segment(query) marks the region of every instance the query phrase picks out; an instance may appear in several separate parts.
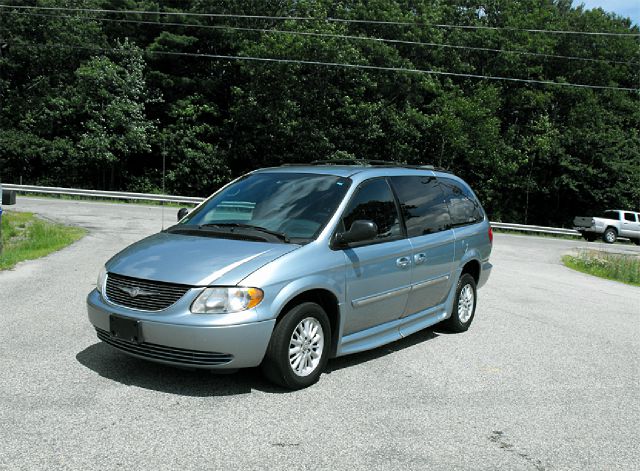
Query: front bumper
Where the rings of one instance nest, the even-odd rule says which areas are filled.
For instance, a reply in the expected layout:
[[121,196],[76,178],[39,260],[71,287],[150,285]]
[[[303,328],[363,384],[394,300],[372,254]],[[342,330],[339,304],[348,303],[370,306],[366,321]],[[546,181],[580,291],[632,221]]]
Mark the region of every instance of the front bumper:
[[[195,315],[198,323],[194,325],[187,324],[189,317],[184,315],[179,316],[180,323],[173,323],[171,316],[163,319],[161,313],[154,314],[140,312],[107,304],[95,289],[87,297],[88,316],[91,323],[96,329],[99,339],[115,348],[132,356],[166,364],[185,367],[216,369],[254,367],[261,363],[266,351],[275,323],[275,319],[232,325],[202,325],[202,315]],[[111,337],[109,316],[113,313],[139,320],[144,342],[139,344]],[[149,318],[157,315],[157,320]],[[210,315],[213,322],[215,315]]]

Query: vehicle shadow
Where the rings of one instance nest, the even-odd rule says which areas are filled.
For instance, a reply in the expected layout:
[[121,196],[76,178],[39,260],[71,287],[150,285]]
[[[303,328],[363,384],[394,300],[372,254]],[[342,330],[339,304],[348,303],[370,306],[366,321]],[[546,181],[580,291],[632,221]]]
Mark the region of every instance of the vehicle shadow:
[[[75,357],[79,363],[103,377],[126,385],[178,395],[197,397],[208,397],[247,394],[255,390],[270,393],[285,393],[292,392],[271,384],[265,379],[258,368],[241,369],[228,374],[196,369],[184,369],[138,359],[124,354],[101,342],[97,342],[78,353]],[[440,335],[441,331],[431,328],[416,333],[410,336],[375,349],[330,360],[325,373],[332,373],[349,367],[368,362],[436,338]]]
[[128,356],[99,341],[76,354],[76,358],[79,363],[103,377],[126,385],[173,394],[185,396],[204,397],[235,395],[251,393],[253,389],[270,393],[283,393],[287,391],[269,383],[257,368],[242,369],[228,373],[213,373],[208,370],[180,368],[151,362]]

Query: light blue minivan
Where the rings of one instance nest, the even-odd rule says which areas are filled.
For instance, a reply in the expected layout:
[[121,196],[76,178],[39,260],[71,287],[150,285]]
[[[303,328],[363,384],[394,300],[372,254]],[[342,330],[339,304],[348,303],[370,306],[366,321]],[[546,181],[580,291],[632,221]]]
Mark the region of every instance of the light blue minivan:
[[438,323],[455,332],[467,331],[475,315],[477,289],[487,281],[492,267],[489,261],[493,238],[490,224],[475,194],[464,181],[452,174],[429,167],[416,167],[366,161],[324,161],[316,163],[263,169],[249,173],[223,187],[188,214],[182,208],[177,225],[135,243],[110,259],[98,277],[97,286],[88,296],[88,314],[100,340],[132,356],[176,366],[215,369],[231,369],[260,366],[271,381],[290,389],[305,388],[318,380],[329,358],[376,348]]

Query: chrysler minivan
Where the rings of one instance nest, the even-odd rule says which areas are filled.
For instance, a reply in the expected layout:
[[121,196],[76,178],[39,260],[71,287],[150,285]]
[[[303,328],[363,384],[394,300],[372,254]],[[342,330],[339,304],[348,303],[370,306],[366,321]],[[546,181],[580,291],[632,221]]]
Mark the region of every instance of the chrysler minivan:
[[455,332],[467,331],[475,315],[478,290],[488,279],[492,266],[489,261],[493,237],[490,224],[476,196],[464,181],[450,173],[429,167],[416,167],[361,161],[327,161],[303,165],[289,165],[250,172],[223,187],[189,213],[181,208],[177,224],[129,246],[108,261],[98,277],[96,289],[87,296],[88,314],[100,340],[129,355],[170,365],[195,368],[230,369],[260,366],[268,379],[290,390],[306,387],[317,381],[330,358],[371,349],[404,337],[438,323]]

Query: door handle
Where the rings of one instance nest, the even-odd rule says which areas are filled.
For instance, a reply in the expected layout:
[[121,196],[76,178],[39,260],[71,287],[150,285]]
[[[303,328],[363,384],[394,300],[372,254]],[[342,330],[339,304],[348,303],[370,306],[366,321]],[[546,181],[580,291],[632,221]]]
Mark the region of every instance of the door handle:
[[404,268],[408,267],[411,263],[411,259],[408,257],[401,257],[396,260],[396,265],[400,268]]
[[424,263],[427,259],[426,254],[422,253],[419,253],[414,255],[414,261],[416,265]]

